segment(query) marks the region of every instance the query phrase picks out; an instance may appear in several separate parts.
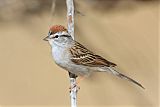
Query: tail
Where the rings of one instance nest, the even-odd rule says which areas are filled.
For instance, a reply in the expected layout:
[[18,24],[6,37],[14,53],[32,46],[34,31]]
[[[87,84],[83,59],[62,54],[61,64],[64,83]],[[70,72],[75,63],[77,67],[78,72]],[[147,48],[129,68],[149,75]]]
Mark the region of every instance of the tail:
[[108,68],[111,72],[113,74],[119,77],[120,78],[125,79],[135,84],[144,89],[145,89],[141,84],[129,77],[128,77],[125,75],[119,72],[112,68]]

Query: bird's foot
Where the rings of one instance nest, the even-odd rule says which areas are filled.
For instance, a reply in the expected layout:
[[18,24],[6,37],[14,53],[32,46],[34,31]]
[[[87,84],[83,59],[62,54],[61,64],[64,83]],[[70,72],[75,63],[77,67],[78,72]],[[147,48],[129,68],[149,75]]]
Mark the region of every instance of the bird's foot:
[[70,92],[69,90],[70,94],[71,92],[72,91],[76,91],[76,93],[80,90],[80,86],[76,85],[78,84],[73,84],[73,85],[69,87]]

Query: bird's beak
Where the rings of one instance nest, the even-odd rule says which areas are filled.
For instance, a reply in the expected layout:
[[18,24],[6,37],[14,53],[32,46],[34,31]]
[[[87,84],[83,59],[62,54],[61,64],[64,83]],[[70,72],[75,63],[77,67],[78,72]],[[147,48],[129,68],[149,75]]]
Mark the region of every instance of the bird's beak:
[[49,36],[46,37],[42,40],[47,41],[49,40]]

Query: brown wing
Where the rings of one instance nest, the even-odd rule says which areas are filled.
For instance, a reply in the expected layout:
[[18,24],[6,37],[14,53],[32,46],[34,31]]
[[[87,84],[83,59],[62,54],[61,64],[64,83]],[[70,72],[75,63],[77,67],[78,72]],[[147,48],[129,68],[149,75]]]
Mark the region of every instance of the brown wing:
[[110,67],[112,66],[113,67],[117,65],[113,63],[108,61],[100,56],[95,54],[94,53],[90,51],[79,43],[77,42],[75,42],[74,46],[70,48],[70,51],[72,56],[71,61],[72,61],[77,64],[80,65],[88,66],[93,67],[101,67],[105,66]]

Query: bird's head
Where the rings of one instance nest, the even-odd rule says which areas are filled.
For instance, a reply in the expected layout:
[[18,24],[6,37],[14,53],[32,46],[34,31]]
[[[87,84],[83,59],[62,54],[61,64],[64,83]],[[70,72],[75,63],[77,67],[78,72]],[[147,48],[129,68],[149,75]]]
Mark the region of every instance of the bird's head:
[[44,40],[49,42],[50,44],[51,45],[55,43],[63,43],[67,42],[68,39],[72,39],[70,35],[65,27],[61,25],[55,25],[51,27],[49,31],[48,36],[43,39]]

